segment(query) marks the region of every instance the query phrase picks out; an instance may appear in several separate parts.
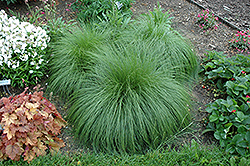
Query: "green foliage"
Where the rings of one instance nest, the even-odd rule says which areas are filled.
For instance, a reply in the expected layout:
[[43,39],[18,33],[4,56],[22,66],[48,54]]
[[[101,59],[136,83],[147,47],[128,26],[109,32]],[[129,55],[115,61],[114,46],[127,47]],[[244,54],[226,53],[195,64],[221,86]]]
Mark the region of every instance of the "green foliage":
[[69,111],[69,118],[76,128],[76,135],[80,137],[81,141],[89,146],[93,146],[98,151],[102,151],[128,153],[143,152],[147,147],[156,148],[168,136],[172,135],[181,127],[186,126],[190,118],[188,108],[190,97],[183,86],[173,79],[172,80],[171,69],[168,59],[165,59],[160,47],[152,41],[152,46],[147,43],[140,42],[140,43],[124,45],[120,44],[112,45],[106,49],[99,52],[99,57],[97,65],[93,66],[92,72],[88,73],[81,89],[73,94],[72,105]]
[[[38,55],[44,55],[39,57],[30,57],[26,60],[28,61],[20,61],[20,56],[16,56],[11,60],[15,60],[20,62],[18,68],[12,69],[7,66],[4,62],[1,68],[0,73],[1,74],[0,79],[7,79],[5,78],[11,79],[11,86],[16,87],[23,87],[27,86],[34,85],[38,82],[37,81],[42,79],[42,78],[45,74],[47,68],[47,64],[43,62],[42,64],[41,61],[41,57],[45,59],[46,58],[45,54],[48,52],[46,50],[36,49]],[[35,64],[39,65],[39,71],[37,68]],[[33,63],[35,65],[30,65]]]
[[60,139],[56,137],[60,132],[61,127],[64,127],[66,123],[61,116],[57,111],[54,105],[50,103],[47,99],[42,96],[43,92],[36,91],[32,94],[26,94],[27,88],[24,92],[16,96],[8,98],[1,98],[0,101],[0,127],[1,131],[0,148],[0,156],[1,160],[5,160],[9,158],[12,160],[16,161],[20,160],[20,157],[24,157],[24,161],[30,162],[37,156],[43,156],[47,154],[46,149],[50,148],[49,149],[52,153],[57,152],[60,148],[64,146],[64,142]]
[[84,78],[85,72],[89,70],[89,66],[93,64],[93,57],[88,53],[95,50],[102,45],[104,45],[106,37],[108,34],[104,31],[99,29],[99,30],[91,26],[85,25],[87,26],[77,27],[76,28],[64,33],[64,34],[59,40],[52,44],[53,51],[54,51],[50,61],[51,63],[51,75],[49,79],[50,84],[49,85],[48,90],[58,93],[61,97],[66,98],[70,96],[74,90],[79,89],[82,85],[82,79]]
[[[76,130],[76,135],[80,137],[83,142],[99,151],[117,152],[126,153],[140,153],[149,148],[155,148],[165,140],[169,136],[177,131],[188,123],[189,119],[189,101],[190,97],[187,88],[178,81],[182,80],[190,77],[191,73],[195,73],[197,66],[197,58],[193,52],[190,45],[185,43],[185,40],[178,33],[171,29],[165,28],[164,36],[158,35],[145,35],[146,29],[140,21],[136,20],[133,25],[129,17],[123,20],[117,12],[110,12],[101,22],[90,24],[83,24],[81,28],[75,28],[64,34],[53,46],[54,52],[51,61],[51,73],[49,90],[58,93],[61,97],[70,98],[69,105],[71,106],[68,118],[73,123]],[[155,23],[156,27],[165,27],[164,20],[167,15],[157,11],[157,16],[151,14]],[[137,30],[136,25],[140,25],[144,30]],[[147,19],[144,22],[146,25]]]
[[[216,88],[223,94],[225,94],[226,88],[226,84],[229,80],[233,81],[237,78],[238,80],[238,77],[244,76],[244,73],[249,73],[250,71],[250,56],[238,55],[230,57],[228,57],[221,52],[209,52],[206,54],[207,58],[204,58],[202,64],[201,62],[201,67],[200,74],[204,76],[204,81],[210,85],[213,86],[217,86],[214,88]],[[229,82],[228,85],[230,84]]]
[[133,1],[134,0],[121,0],[117,1],[103,0],[97,0],[99,1],[93,0],[76,0],[75,2],[71,4],[71,8],[76,12],[78,20],[86,22],[97,21],[100,19],[103,19],[105,14],[111,11],[117,10],[120,13],[118,14],[129,13],[131,14],[130,8]]
[[249,55],[250,51],[249,52],[250,48],[250,33],[249,33],[250,31],[248,30],[244,31],[237,31],[237,33],[236,33],[234,38],[229,41],[230,47],[232,47],[236,49],[241,52],[247,51]]
[[171,165],[178,165],[185,166],[187,165],[192,166],[203,165],[212,166],[216,165],[243,166],[249,166],[250,160],[250,156],[242,157],[233,156],[223,153],[220,148],[214,147],[209,148],[203,145],[200,145],[193,140],[192,139],[191,146],[185,143],[183,147],[179,147],[178,150],[172,149],[168,147],[164,150],[157,150],[148,152],[143,155],[115,155],[87,153],[80,154],[80,153],[65,155],[60,154],[52,155],[48,155],[41,157],[40,156],[30,162],[30,164],[21,160],[14,162],[10,160],[8,161],[0,161],[0,165],[11,166],[20,166],[18,165],[27,166],[33,166],[56,165],[74,166],[77,165],[98,165],[102,166],[107,165],[121,166],[134,165],[158,165],[162,166]]
[[158,9],[155,8],[154,11],[142,15],[133,23],[134,40],[152,40],[157,39],[159,43],[163,44],[165,48],[162,50],[165,54],[165,57],[169,58],[169,59],[174,67],[176,72],[175,76],[180,80],[179,73],[186,73],[189,77],[190,75],[194,76],[198,69],[198,64],[197,57],[194,52],[192,44],[171,27],[171,18],[169,13],[167,12],[164,13],[162,9],[158,3]]
[[44,5],[45,6],[41,9],[45,11],[43,15],[46,19],[46,21],[44,22],[42,22],[42,26],[47,32],[47,33],[51,38],[51,42],[57,41],[58,37],[63,36],[64,32],[68,30],[77,23],[72,20],[64,21],[62,17],[58,17],[57,15],[56,2],[52,0],[49,0],[49,4],[47,1],[43,1]]
[[249,154],[250,139],[250,135],[249,128],[250,130],[249,104],[245,103],[240,104],[240,103],[228,96],[227,100],[219,99],[213,103],[208,105],[206,111],[211,114],[209,117],[209,122],[207,128],[204,132],[210,131],[214,131],[214,137],[220,141],[220,145],[225,148],[226,152],[228,152],[232,154],[237,153],[244,156],[244,155]]
[[159,37],[159,38],[163,37],[166,33],[168,33],[174,29],[170,27],[172,26],[171,25],[173,17],[170,17],[170,13],[168,11],[164,13],[163,10],[159,4],[158,2],[158,8],[154,8],[154,11],[149,11],[149,13],[142,14],[137,20],[139,21],[135,22],[135,31],[139,31],[139,35],[144,35],[143,38],[155,37]]
[[220,145],[225,148],[226,152],[233,154],[239,154],[243,156],[249,154],[250,138],[250,116],[250,102],[249,98],[250,90],[250,75],[248,74],[250,70],[249,61],[249,56],[237,55],[234,57],[230,57],[228,58],[224,55],[220,54],[213,52],[215,53],[209,53],[208,59],[205,63],[203,67],[203,72],[205,72],[205,81],[215,81],[211,83],[216,84],[221,91],[225,91],[224,96],[222,96],[226,99],[218,99],[214,102],[209,104],[206,110],[209,114],[209,122],[206,130],[203,132],[214,131],[214,137],[220,141]]

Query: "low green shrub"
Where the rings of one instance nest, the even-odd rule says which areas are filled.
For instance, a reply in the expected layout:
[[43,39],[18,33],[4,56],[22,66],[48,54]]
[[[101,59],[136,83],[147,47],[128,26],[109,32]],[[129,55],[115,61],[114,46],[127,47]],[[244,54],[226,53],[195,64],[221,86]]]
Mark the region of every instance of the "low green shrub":
[[249,154],[250,138],[250,99],[250,76],[249,74],[250,70],[249,59],[250,61],[250,56],[237,55],[233,57],[228,57],[219,53],[214,52],[209,54],[208,58],[203,65],[203,72],[205,72],[205,81],[213,84],[217,84],[220,91],[224,91],[223,96],[221,96],[225,99],[218,99],[212,103],[208,104],[206,110],[209,114],[208,118],[209,122],[207,125],[207,129],[203,132],[214,131],[214,137],[219,140],[220,144],[225,150],[231,154],[239,154],[243,156]]
[[226,86],[227,81],[234,81],[237,77],[244,76],[245,73],[250,73],[250,57],[248,56],[240,55],[240,54],[236,56],[228,57],[221,52],[209,52],[205,55],[208,56],[202,60],[204,61],[201,63],[201,67],[200,74],[204,77],[203,81],[207,83],[210,86],[217,89],[219,93],[223,94],[222,95],[226,93]]

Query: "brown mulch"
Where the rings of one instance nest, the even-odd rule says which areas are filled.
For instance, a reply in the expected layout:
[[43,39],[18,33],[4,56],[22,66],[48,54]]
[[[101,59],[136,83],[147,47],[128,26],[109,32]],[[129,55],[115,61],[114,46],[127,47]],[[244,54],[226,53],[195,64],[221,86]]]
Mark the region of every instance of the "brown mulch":
[[[207,51],[219,51],[232,56],[238,53],[234,50],[229,48],[228,40],[232,39],[237,30],[225,24],[220,25],[217,30],[213,30],[208,33],[202,31],[195,23],[195,19],[202,9],[187,0],[174,0],[162,1],[160,0],[159,3],[165,11],[169,11],[174,18],[172,26],[184,36],[190,40],[193,44],[196,52],[201,59]],[[250,15],[249,17],[250,9],[250,0],[196,0],[196,2],[211,10],[216,14],[226,19],[231,23],[243,29],[249,28],[250,24]],[[194,130],[193,134],[189,135],[186,141],[194,137],[199,138],[203,144],[212,144],[214,141],[209,134],[202,135],[201,133],[204,128],[204,119],[207,115],[203,112],[206,104],[214,100],[213,94],[209,90],[202,88],[202,82],[197,79],[197,84],[194,88],[193,94],[196,105],[194,111],[194,122],[193,126]],[[64,152],[81,151],[83,150],[73,137],[72,130],[69,125],[67,128],[63,129],[61,136],[67,145],[62,149]],[[148,10],[153,10],[157,5],[157,0],[136,0],[131,9],[135,15],[148,12]],[[66,21],[75,17],[72,11],[67,11],[69,8],[67,4],[74,2],[76,0],[57,0],[57,11],[58,17],[63,17]],[[18,3],[7,6],[5,2],[0,2],[0,9],[3,9],[7,11],[7,8],[22,14],[28,13],[27,6],[23,3]],[[63,107],[64,103],[57,96],[53,96],[53,101],[56,105],[59,112],[64,115],[66,114],[67,107]],[[34,6],[42,7],[42,3],[39,1],[31,1],[29,3],[31,7],[36,7]],[[10,87],[12,93],[20,92]],[[41,85],[46,88],[45,82]]]
[[250,28],[250,1],[248,0],[194,0],[206,8],[210,9],[211,10],[219,16],[226,20],[232,24],[237,26],[242,29],[245,30]]

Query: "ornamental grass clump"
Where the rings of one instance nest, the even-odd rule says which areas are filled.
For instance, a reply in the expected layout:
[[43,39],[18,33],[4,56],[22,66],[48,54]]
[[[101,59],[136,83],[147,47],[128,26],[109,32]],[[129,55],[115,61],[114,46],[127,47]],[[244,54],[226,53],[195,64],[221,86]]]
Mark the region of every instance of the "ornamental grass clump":
[[103,49],[97,54],[101,55],[98,61],[91,71],[87,73],[82,88],[75,92],[72,96],[71,106],[68,117],[70,122],[74,124],[76,135],[88,146],[92,147],[97,151],[127,153],[140,153],[149,148],[157,148],[169,136],[174,134],[181,128],[187,125],[190,119],[189,110],[189,102],[190,96],[183,85],[172,78],[172,68],[168,60],[164,56],[161,50],[162,45],[153,43],[139,42],[135,44],[111,44],[107,49]]
[[100,45],[104,45],[104,40],[107,34],[105,31],[101,30],[100,31],[88,25],[80,27],[82,28],[76,27],[75,29],[71,29],[71,31],[65,32],[63,37],[60,38],[57,42],[53,43],[52,47],[54,51],[51,60],[51,75],[49,79],[50,83],[48,88],[52,91],[58,93],[61,97],[66,98],[70,96],[73,91],[81,87],[82,83],[85,73],[89,70],[90,66],[94,64],[93,57],[88,53],[97,49]]
[[[171,62],[171,66],[174,66],[175,70],[175,77],[178,79],[183,79],[179,77],[184,73],[189,77],[194,76],[198,69],[198,64],[197,57],[194,52],[192,44],[171,27],[171,20],[172,18],[168,12],[163,13],[163,10],[158,3],[158,9],[154,9],[154,11],[141,15],[134,23],[132,27],[133,28],[134,40],[153,40],[157,37],[157,42],[163,44],[165,48],[162,51],[164,52],[163,56],[169,58],[167,59]],[[178,73],[182,73],[181,75]]]
[[37,81],[37,79],[41,79],[44,75],[47,67],[46,52],[47,45],[50,39],[45,30],[44,31],[41,27],[37,27],[27,22],[22,22],[15,18],[14,16],[9,18],[8,17],[4,10],[0,10],[0,51],[0,79],[12,79],[12,86],[24,87],[25,83],[27,85],[33,84],[34,85]]
[[66,33],[52,46],[54,51],[51,62],[51,73],[49,90],[57,93],[66,99],[70,99],[68,103],[70,107],[68,114],[68,119],[74,126],[76,136],[86,145],[98,151],[116,153],[140,153],[150,148],[156,148],[169,137],[187,125],[190,119],[189,111],[190,101],[190,96],[188,92],[187,87],[183,85],[197,71],[198,63],[197,58],[192,49],[192,46],[166,23],[168,19],[169,14],[163,14],[162,11],[155,11],[143,20],[138,19],[132,22],[130,19],[123,20],[115,15],[103,20],[98,24],[88,24],[82,25],[82,28],[75,28]]

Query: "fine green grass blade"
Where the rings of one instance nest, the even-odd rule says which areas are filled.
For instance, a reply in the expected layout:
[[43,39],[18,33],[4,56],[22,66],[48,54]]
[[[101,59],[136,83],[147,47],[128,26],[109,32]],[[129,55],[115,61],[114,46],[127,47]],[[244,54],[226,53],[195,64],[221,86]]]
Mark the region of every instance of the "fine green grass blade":
[[95,57],[90,56],[89,52],[94,51],[101,45],[104,45],[107,34],[103,31],[97,30],[91,26],[84,25],[81,27],[77,27],[66,33],[57,42],[53,43],[52,47],[53,51],[53,55],[50,61],[51,63],[51,71],[49,81],[49,86],[48,90],[58,93],[61,97],[65,98],[69,97],[75,89],[81,88],[83,79],[85,74],[89,69],[95,62]]
[[[136,153],[144,151],[148,148],[157,148],[160,143],[179,129],[187,124],[190,118],[188,108],[190,96],[182,85],[171,77],[172,70],[171,66],[167,58],[159,54],[162,48],[157,45],[144,45],[148,43],[139,42],[138,45],[131,44],[123,45],[112,45],[107,49],[102,52],[99,60],[93,68],[92,72],[88,73],[84,82],[84,87],[72,95],[72,106],[69,113],[69,119],[74,124],[77,134],[83,142],[95,148],[95,150],[102,151],[126,153]],[[157,53],[153,57],[151,53]]]

